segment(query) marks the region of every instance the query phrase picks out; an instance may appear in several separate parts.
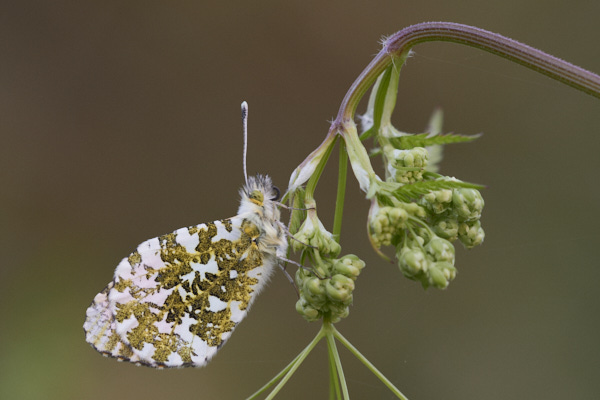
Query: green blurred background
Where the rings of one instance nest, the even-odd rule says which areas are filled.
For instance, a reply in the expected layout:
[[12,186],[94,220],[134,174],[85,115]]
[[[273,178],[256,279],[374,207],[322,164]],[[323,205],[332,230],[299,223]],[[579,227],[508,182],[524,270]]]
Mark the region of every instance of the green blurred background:
[[[85,341],[82,328],[86,307],[111,278],[115,265],[142,241],[183,226],[232,216],[238,207],[238,188],[242,184],[240,102],[250,102],[248,171],[267,173],[284,189],[292,170],[321,142],[347,88],[379,49],[380,38],[416,22],[439,20],[466,23],[501,33],[600,73],[600,2],[519,0],[450,2],[446,1],[237,1],[125,2],[3,1],[0,16],[0,226],[2,257],[0,268],[0,399],[162,399],[166,398],[239,399],[253,392],[289,362],[317,331],[319,325],[306,323],[293,310],[297,295],[279,271],[227,345],[207,368],[158,371],[100,357]],[[402,72],[395,126],[409,132],[422,132],[435,106],[445,109],[445,131],[485,135],[474,143],[447,147],[442,173],[486,185],[483,224],[487,234],[485,245],[468,252],[457,246],[458,277],[446,291],[426,290],[402,277],[397,267],[381,261],[369,247],[365,231],[368,204],[351,178],[342,237],[343,253],[355,253],[368,262],[357,288],[351,315],[337,327],[411,399],[597,399],[600,387],[599,211],[600,101],[491,55],[455,44],[421,44]],[[326,349],[320,345],[281,394],[282,399],[327,398]],[[346,351],[341,350],[352,398],[392,399],[392,395]],[[337,164],[332,160],[316,193],[321,218],[331,227]]]

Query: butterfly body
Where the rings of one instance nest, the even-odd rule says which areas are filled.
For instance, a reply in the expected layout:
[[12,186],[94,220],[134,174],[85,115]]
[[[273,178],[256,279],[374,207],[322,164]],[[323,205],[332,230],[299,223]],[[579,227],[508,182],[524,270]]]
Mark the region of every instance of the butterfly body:
[[238,213],[235,217],[185,228],[142,242],[131,255],[120,262],[115,271],[113,280],[94,300],[88,309],[84,326],[87,341],[99,352],[119,359],[153,367],[204,366],[227,340],[239,322],[244,318],[256,296],[265,285],[279,259],[284,257],[287,250],[285,230],[279,219],[279,211],[274,201],[276,194],[269,176],[250,177],[240,192],[242,197]]

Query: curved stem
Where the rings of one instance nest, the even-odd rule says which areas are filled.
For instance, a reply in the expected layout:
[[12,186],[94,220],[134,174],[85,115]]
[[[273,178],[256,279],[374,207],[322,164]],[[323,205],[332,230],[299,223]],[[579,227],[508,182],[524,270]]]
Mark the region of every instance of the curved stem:
[[400,57],[399,61],[403,62],[412,47],[420,43],[431,41],[444,41],[462,44],[477,48],[508,59],[593,96],[600,98],[600,76],[529,46],[495,33],[469,26],[455,23],[443,22],[430,22],[418,24],[405,28],[391,36],[385,42],[384,47],[354,82],[343,100],[334,124],[353,118],[356,107],[364,94],[377,78],[392,62],[392,56]]

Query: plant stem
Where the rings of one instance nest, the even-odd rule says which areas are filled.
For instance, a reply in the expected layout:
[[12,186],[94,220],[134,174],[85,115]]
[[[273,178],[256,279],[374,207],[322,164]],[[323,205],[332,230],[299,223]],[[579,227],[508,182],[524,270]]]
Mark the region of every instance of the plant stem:
[[332,351],[330,346],[328,344],[328,358],[329,362],[330,382],[330,400],[334,399],[341,400],[341,396],[339,380],[334,355]]
[[287,382],[295,372],[304,360],[317,344],[326,334],[324,327],[322,326],[320,330],[312,341],[305,348],[302,352],[295,357],[293,361],[275,376],[275,377],[247,399],[248,400],[254,399],[264,391],[274,384],[278,380],[283,376],[283,378],[265,400],[272,400],[275,396]]
[[386,40],[383,48],[363,71],[352,85],[342,102],[337,117],[332,126],[336,126],[343,121],[352,119],[360,99],[377,78],[391,63],[394,56],[401,58],[397,62],[404,62],[411,48],[420,43],[432,41],[444,41],[462,44],[480,49],[505,58],[593,96],[600,98],[600,76],[529,46],[495,33],[469,26],[455,23],[443,22],[429,22],[418,24],[405,28],[391,36]]
[[340,241],[341,230],[344,204],[347,177],[348,159],[348,155],[346,149],[345,142],[340,140],[339,155],[339,162],[338,183],[336,203],[333,226],[333,235],[338,244]]
[[326,335],[325,335],[330,355],[333,359],[335,363],[336,370],[339,377],[339,381],[341,385],[344,400],[350,400],[348,389],[343,370],[342,365],[336,345],[334,336],[335,328],[331,322],[324,320],[323,323],[323,327],[326,331]]
[[301,352],[283,369],[274,377],[268,382],[255,392],[254,394],[247,398],[247,400],[252,400],[262,393],[277,382],[280,378],[292,368],[302,354],[302,352]]
[[401,393],[371,362],[367,359],[333,326],[331,326],[332,331],[334,337],[340,341],[353,354],[376,376],[399,398],[404,400],[408,400],[406,396]]

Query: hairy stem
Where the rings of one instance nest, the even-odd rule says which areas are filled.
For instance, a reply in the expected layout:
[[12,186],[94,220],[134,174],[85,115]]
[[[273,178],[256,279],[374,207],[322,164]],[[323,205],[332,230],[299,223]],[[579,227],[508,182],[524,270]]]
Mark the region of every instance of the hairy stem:
[[352,119],[359,101],[364,94],[377,78],[392,62],[392,57],[399,57],[402,63],[407,56],[411,48],[420,43],[432,41],[444,41],[462,44],[477,48],[508,59],[593,96],[600,98],[600,76],[529,46],[495,33],[469,26],[455,23],[443,22],[430,22],[413,25],[401,30],[388,38],[384,43],[384,47],[354,82],[344,98],[333,126],[337,127],[342,121]]

